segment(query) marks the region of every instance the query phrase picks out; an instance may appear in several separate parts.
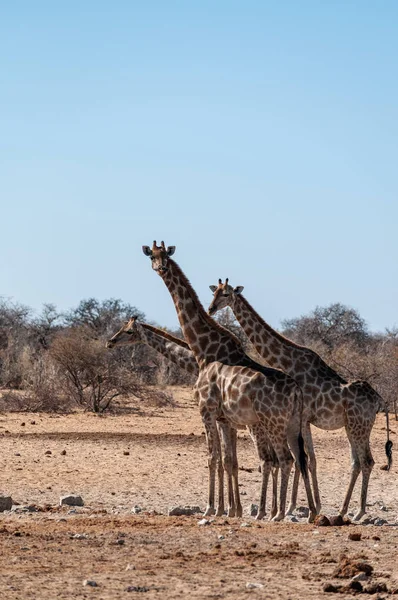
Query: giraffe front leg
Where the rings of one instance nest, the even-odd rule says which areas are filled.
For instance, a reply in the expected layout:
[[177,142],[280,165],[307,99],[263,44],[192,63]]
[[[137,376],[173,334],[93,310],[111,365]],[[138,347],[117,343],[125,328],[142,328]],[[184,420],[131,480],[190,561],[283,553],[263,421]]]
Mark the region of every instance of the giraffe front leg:
[[274,464],[271,471],[272,477],[272,505],[270,513],[270,520],[272,520],[276,515],[278,511],[277,508],[277,499],[278,481],[278,477],[279,467]]
[[202,418],[205,426],[208,449],[208,462],[209,476],[208,499],[207,507],[203,516],[212,516],[216,512],[214,504],[215,494],[215,475],[217,464],[220,460],[221,456],[220,440],[215,419],[210,419],[206,416]]
[[[233,453],[232,440],[232,434],[233,430],[229,424],[225,422],[218,422],[218,426],[221,438],[223,458],[223,469],[227,476],[228,511],[228,516],[233,517],[235,516],[235,506],[233,489],[232,472]],[[224,513],[224,509],[222,513],[217,512],[217,516],[220,516]]]
[[290,501],[287,512],[288,515],[292,515],[297,505],[297,500],[298,490],[300,475],[300,470],[299,466],[296,462],[295,464],[295,468],[293,481]]
[[231,434],[230,438],[231,442],[232,468],[232,475],[233,497],[235,512],[235,517],[242,517],[243,510],[240,498],[239,484],[238,479],[238,470],[237,447],[237,432],[235,428],[231,428]]

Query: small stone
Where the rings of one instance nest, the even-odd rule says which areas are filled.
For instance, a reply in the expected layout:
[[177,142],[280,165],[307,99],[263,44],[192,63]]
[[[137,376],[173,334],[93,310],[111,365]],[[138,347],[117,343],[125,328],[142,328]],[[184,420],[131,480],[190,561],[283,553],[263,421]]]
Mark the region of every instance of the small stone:
[[299,514],[299,516],[302,517],[308,517],[309,515],[309,508],[305,506],[301,506],[296,509],[297,514],[298,512]]
[[175,506],[177,507],[172,507],[168,512],[168,516],[178,516],[193,515],[202,512],[199,506],[184,506],[186,507],[179,506]]
[[286,515],[285,520],[286,521],[293,523],[298,523],[299,521],[299,520],[296,516],[292,515]]
[[126,567],[125,571],[126,569],[126,571],[135,570],[136,568],[135,566],[129,563]]
[[368,594],[373,594],[385,592],[389,592],[387,586],[385,582],[370,582],[364,589],[364,591]]
[[352,577],[351,581],[366,581],[370,578],[363,572],[361,572],[356,575]]
[[141,507],[137,505],[135,506],[131,509],[131,512],[134,514],[138,514],[142,512],[143,511],[142,507]]
[[63,456],[67,455],[66,454],[66,450],[64,450],[66,449],[62,450],[60,454]]
[[356,580],[351,580],[348,587],[351,589],[356,591],[361,592],[363,591],[363,587],[360,581]]
[[361,539],[361,533],[355,532],[348,534],[348,539],[352,541],[360,541]]
[[264,587],[264,584],[259,583],[255,583],[249,582],[247,583],[246,584],[246,588],[249,589],[260,589]]
[[13,503],[11,496],[0,496],[0,512],[6,511],[7,510],[11,510]]
[[116,542],[117,545],[123,545],[125,544],[125,540],[123,539],[118,539]]
[[35,420],[31,420],[30,423],[31,425],[35,425],[36,423],[36,421]]
[[199,527],[200,526],[210,525],[211,521],[205,518],[204,518],[202,519],[198,522]]
[[127,592],[147,592],[151,589],[145,586],[129,586],[124,590]]
[[60,499],[60,505],[79,506],[84,506],[84,502],[81,496],[68,495],[66,496],[61,496]]
[[96,581],[94,580],[89,580],[87,579],[83,581],[83,585],[86,586],[94,587],[98,587],[98,585]]
[[377,518],[373,520],[373,525],[377,526],[381,526],[387,524],[387,520],[381,518]]
[[84,539],[88,539],[88,535],[83,533],[84,534],[82,534],[77,533],[73,535],[72,534],[71,539],[76,539],[80,540]]
[[218,538],[219,540],[223,540],[226,538],[222,535],[219,535]]
[[22,455],[18,452],[14,453],[14,456],[20,457]]
[[380,507],[380,510],[384,512],[387,512],[389,509],[385,506],[384,505]]
[[131,454],[130,453],[129,451],[123,451],[123,455],[127,456]]
[[341,585],[335,585],[331,583],[325,583],[323,586],[323,591],[326,592],[337,593],[341,589]]
[[250,523],[245,522],[241,523],[240,527],[250,527],[252,526],[251,523]]
[[24,426],[25,426],[25,422],[23,422],[19,425]]
[[51,450],[47,450],[46,452],[45,450],[45,455],[52,455],[52,451]]

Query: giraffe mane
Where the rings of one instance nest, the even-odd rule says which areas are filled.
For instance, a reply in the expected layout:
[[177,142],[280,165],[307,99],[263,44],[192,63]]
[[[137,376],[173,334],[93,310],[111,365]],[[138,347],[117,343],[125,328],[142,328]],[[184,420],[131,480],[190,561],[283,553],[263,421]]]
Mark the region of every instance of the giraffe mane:
[[275,337],[283,343],[291,347],[296,348],[302,351],[306,351],[317,359],[322,367],[327,370],[328,374],[337,377],[341,380],[341,384],[346,381],[334,369],[327,364],[317,352],[305,346],[299,344],[291,340],[271,327],[259,314],[252,306],[246,298],[241,293],[240,300],[246,305],[248,309],[256,315],[256,318],[266,330],[271,332]]
[[198,295],[192,286],[189,280],[178,264],[173,260],[169,258],[169,262],[175,267],[181,277],[198,311],[201,316],[210,326],[218,331],[223,335],[228,337],[238,345],[236,346],[242,347],[240,340],[231,332],[222,326],[209,315],[208,315],[199,299]]

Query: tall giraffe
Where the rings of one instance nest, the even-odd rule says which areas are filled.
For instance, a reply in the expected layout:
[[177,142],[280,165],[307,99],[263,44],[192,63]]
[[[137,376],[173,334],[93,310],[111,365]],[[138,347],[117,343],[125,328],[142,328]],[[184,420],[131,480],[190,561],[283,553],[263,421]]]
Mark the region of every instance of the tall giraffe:
[[[350,481],[340,513],[346,514],[355,484],[361,470],[362,480],[360,507],[354,518],[358,520],[366,513],[366,501],[369,479],[374,463],[370,448],[369,438],[377,413],[381,410],[386,410],[387,426],[387,436],[386,451],[389,469],[392,461],[392,443],[389,439],[388,411],[382,399],[368,383],[359,381],[347,382],[335,371],[323,361],[319,355],[311,349],[297,344],[280,334],[264,321],[242,294],[243,286],[231,287],[227,278],[224,284],[220,278],[218,285],[209,286],[215,295],[208,309],[210,316],[227,306],[231,308],[246,335],[262,358],[270,365],[283,370],[295,379],[303,391],[304,400],[303,421],[303,435],[309,459],[309,467],[312,477],[316,507],[319,513],[321,505],[316,470],[316,463],[311,432],[310,423],[324,430],[334,430],[344,426],[351,447],[352,465]],[[296,468],[288,514],[296,507],[299,472]]]
[[[153,268],[162,278],[172,296],[183,333],[198,363],[200,372],[195,391],[206,432],[209,455],[209,492],[208,513],[213,512],[216,463],[220,454],[217,420],[225,420],[235,427],[248,426],[259,456],[262,468],[262,482],[258,518],[264,517],[267,484],[273,461],[270,446],[277,458],[281,472],[281,484],[278,513],[273,520],[284,519],[288,479],[292,464],[292,458],[287,441],[289,435],[289,445],[297,463],[301,464],[310,510],[310,521],[315,517],[315,509],[306,466],[301,434],[300,390],[294,380],[280,371],[257,364],[245,354],[238,339],[208,316],[191,285],[179,266],[170,257],[176,251],[174,246],[165,247],[164,242],[158,247],[154,241],[152,248],[143,245],[143,253],[151,258]],[[233,481],[237,486],[237,472],[232,472]]]
[[[143,343],[151,347],[181,368],[194,375],[199,376],[199,366],[187,343],[183,340],[174,336],[163,330],[145,323],[139,322],[136,317],[132,317],[105,345],[109,348],[134,344]],[[217,422],[222,445],[223,461],[219,460],[218,469],[224,468],[227,476],[228,502],[228,509],[227,513],[229,517],[241,517],[243,511],[238,486],[234,489],[231,473],[230,464],[236,472],[238,468],[237,453],[237,439],[236,430],[230,426],[228,422]],[[224,513],[224,487],[221,481],[223,475],[219,472],[218,502],[215,515],[220,516]],[[276,474],[273,470],[273,504],[271,513],[272,517],[277,513],[276,504]]]

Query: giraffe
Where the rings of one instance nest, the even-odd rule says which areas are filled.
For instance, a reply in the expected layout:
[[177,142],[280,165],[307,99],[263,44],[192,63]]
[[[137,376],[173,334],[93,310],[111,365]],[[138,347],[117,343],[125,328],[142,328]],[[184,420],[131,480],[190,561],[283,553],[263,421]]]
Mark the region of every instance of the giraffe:
[[106,347],[109,348],[140,343],[144,343],[151,347],[186,371],[194,375],[199,375],[199,368],[196,360],[188,345],[184,340],[180,339],[161,329],[138,321],[137,317],[133,316],[128,320],[114,336],[107,341]]
[[[131,317],[122,327],[106,344],[107,348],[141,343],[145,343],[183,369],[197,377],[199,373],[198,363],[188,345],[185,341],[172,335],[165,331],[145,323],[139,322],[136,317]],[[238,486],[234,489],[231,472],[223,467],[231,463],[237,472],[238,466],[236,446],[237,446],[237,437],[236,430],[230,426],[228,422],[217,422],[220,437],[222,445],[223,461],[219,460],[218,469],[224,468],[227,476],[228,504],[227,516],[232,517],[241,517],[243,512]],[[216,516],[221,516],[224,512],[224,487],[220,482],[218,492],[218,500]],[[272,517],[277,513],[276,502],[276,476],[273,470],[273,504],[271,513]],[[219,482],[223,477],[219,471]]]
[[[309,459],[309,469],[311,473],[317,513],[321,506],[316,470],[316,463],[311,432],[310,424],[325,430],[334,430],[344,426],[351,448],[352,465],[350,481],[340,512],[341,516],[346,514],[357,478],[362,470],[362,483],[360,499],[360,508],[353,519],[358,520],[366,513],[366,501],[369,479],[374,463],[370,448],[369,438],[377,413],[385,409],[387,422],[387,433],[386,454],[388,459],[387,470],[392,464],[392,443],[389,438],[388,410],[383,400],[368,383],[359,381],[347,382],[312,350],[297,344],[280,334],[264,321],[242,294],[243,286],[231,287],[227,278],[224,284],[220,278],[218,284],[209,286],[214,295],[208,310],[210,315],[227,306],[231,308],[246,335],[262,358],[272,367],[279,368],[294,378],[303,390],[304,401],[303,420],[303,435]],[[296,468],[291,499],[287,514],[292,513],[296,505],[300,472]]]
[[[233,427],[248,426],[262,466],[262,479],[258,518],[265,516],[266,490],[275,452],[281,473],[281,482],[278,512],[272,519],[278,521],[284,519],[288,480],[293,460],[290,449],[302,471],[310,509],[309,521],[315,518],[315,508],[305,462],[305,456],[301,434],[301,409],[300,389],[293,379],[279,370],[259,365],[246,355],[238,339],[208,316],[186,276],[176,262],[170,258],[175,252],[175,246],[165,247],[164,241],[159,247],[154,241],[152,248],[143,245],[143,253],[152,260],[152,267],[162,278],[172,297],[183,333],[199,365],[199,376],[195,386],[195,393],[206,432],[209,456],[209,486],[207,514],[213,514],[215,479],[215,468],[220,452],[216,420],[229,421]],[[232,469],[232,480],[237,487],[237,470]]]

